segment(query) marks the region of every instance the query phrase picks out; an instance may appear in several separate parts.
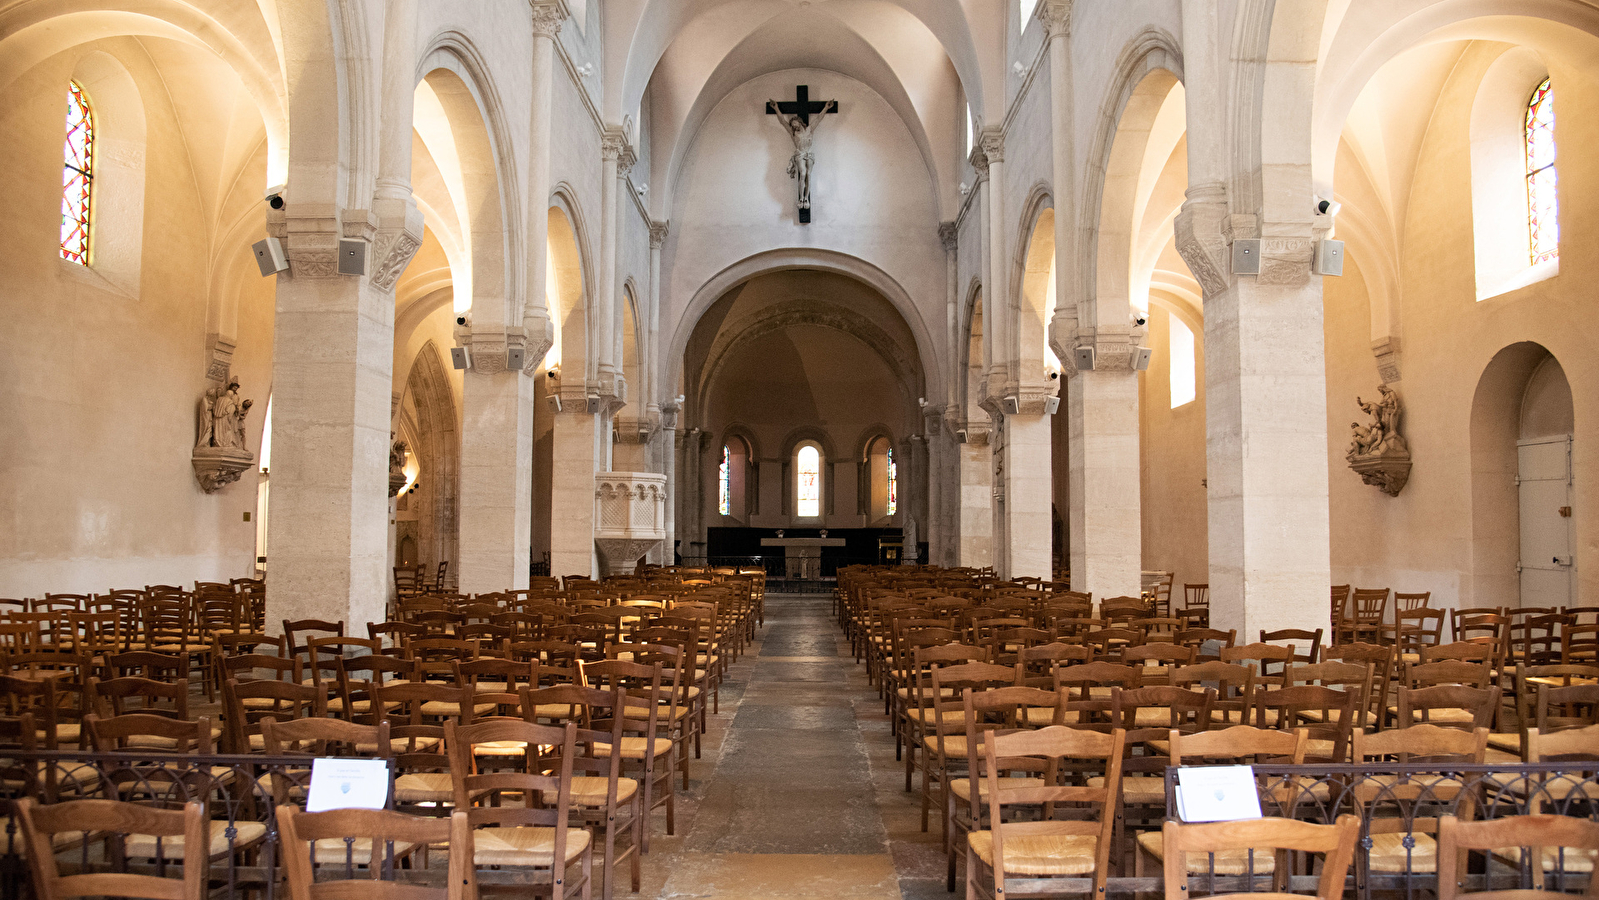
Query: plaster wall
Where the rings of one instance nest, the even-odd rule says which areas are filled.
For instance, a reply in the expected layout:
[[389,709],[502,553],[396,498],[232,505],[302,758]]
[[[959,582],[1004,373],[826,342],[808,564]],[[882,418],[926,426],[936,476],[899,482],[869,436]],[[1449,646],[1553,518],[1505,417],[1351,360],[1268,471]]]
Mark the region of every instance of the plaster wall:
[[1142,569],[1174,572],[1174,602],[1179,606],[1182,584],[1209,582],[1206,488],[1203,328],[1196,322],[1189,323],[1195,337],[1196,399],[1175,409],[1171,408],[1171,364],[1170,341],[1172,312],[1160,305],[1152,305],[1145,344],[1153,350],[1150,368],[1139,375],[1141,487],[1142,507]]
[[[238,307],[234,371],[255,407],[247,421],[246,448],[257,452],[270,383],[272,285],[258,276],[220,277],[249,264],[248,242],[260,238],[260,227],[243,226],[244,240],[232,253],[213,253],[213,229],[238,222],[260,198],[243,198],[264,180],[265,150],[258,122],[238,129],[247,150],[227,161],[236,172],[192,159],[184,125],[237,99],[225,69],[164,39],[92,41],[45,60],[11,84],[0,103],[0,188],[8,198],[7,214],[0,218],[0,362],[0,421],[0,493],[7,498],[0,519],[0,595],[15,597],[243,577],[253,572],[255,525],[243,518],[255,508],[255,479],[248,470],[240,481],[208,496],[200,489],[190,464],[198,398],[205,392],[207,303],[211,290],[230,290]],[[95,174],[108,184],[143,168],[143,214],[134,220],[100,209],[94,247],[131,239],[124,229],[139,229],[142,239],[137,280],[124,286],[58,258],[66,88],[79,58],[98,49],[117,59],[131,75],[146,118],[146,142],[99,156]],[[173,99],[163,83],[161,64],[191,64],[195,73],[221,78],[214,91]]]
[[[1599,325],[1591,313],[1591,286],[1598,271],[1599,161],[1579,150],[1599,140],[1599,103],[1592,74],[1549,59],[1556,95],[1561,247],[1558,275],[1479,303],[1475,296],[1472,219],[1460,207],[1461,198],[1471,198],[1471,104],[1489,56],[1466,54],[1444,86],[1419,153],[1404,229],[1400,319],[1404,338],[1401,379],[1395,385],[1406,408],[1401,426],[1415,461],[1408,486],[1395,498],[1362,483],[1344,462],[1356,394],[1369,397],[1380,383],[1369,347],[1368,303],[1359,256],[1352,254],[1345,278],[1325,278],[1333,581],[1405,591],[1433,590],[1435,606],[1520,605],[1510,572],[1475,572],[1473,559],[1490,551],[1473,540],[1510,541],[1514,528],[1485,529],[1487,522],[1513,523],[1519,515],[1510,492],[1472,492],[1473,477],[1481,463],[1472,454],[1472,404],[1492,357],[1511,343],[1534,342],[1546,348],[1562,366],[1571,387],[1574,416],[1575,521],[1579,603],[1592,604],[1599,596],[1599,483],[1599,353]],[[1338,171],[1339,182],[1360,177],[1341,153]],[[1500,569],[1514,557],[1514,548],[1503,548]],[[1479,582],[1483,575],[1493,579],[1493,588]]]

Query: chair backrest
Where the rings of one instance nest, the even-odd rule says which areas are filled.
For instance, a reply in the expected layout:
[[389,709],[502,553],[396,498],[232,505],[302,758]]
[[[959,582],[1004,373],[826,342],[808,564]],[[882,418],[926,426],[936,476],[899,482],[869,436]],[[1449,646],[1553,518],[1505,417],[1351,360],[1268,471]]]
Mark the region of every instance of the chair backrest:
[[1392,757],[1402,762],[1425,762],[1448,761],[1480,763],[1484,761],[1489,731],[1485,728],[1477,728],[1472,733],[1431,724],[1418,724],[1371,733],[1356,732],[1353,736],[1353,762],[1358,765],[1369,761]]
[[[1502,690],[1496,685],[1485,688],[1476,688],[1461,684],[1439,684],[1424,688],[1410,688],[1402,685],[1398,689],[1398,722],[1401,727],[1430,722],[1469,730],[1491,727],[1499,711]],[[1456,711],[1453,716],[1439,716],[1441,710]],[[1461,720],[1460,713],[1470,716],[1470,720]]]
[[[85,895],[130,897],[148,900],[200,900],[206,888],[209,836],[204,809],[199,802],[188,802],[180,809],[165,810],[139,804],[101,799],[89,799],[43,805],[26,796],[16,801],[16,812],[27,849],[26,855],[33,875],[35,893],[40,900],[58,900]],[[156,841],[156,846],[182,855],[182,881],[159,875],[132,874],[125,871],[126,859],[115,861],[123,864],[124,871],[81,872],[62,876],[56,856],[57,835],[69,835],[78,831],[85,840],[90,835],[147,835],[162,838],[182,837],[183,841]],[[122,846],[122,841],[107,841],[105,847]]]
[[1299,764],[1303,762],[1308,743],[1308,732],[1302,728],[1291,731],[1279,731],[1238,724],[1228,728],[1188,734],[1175,730],[1170,731],[1170,757],[1172,766],[1181,766],[1185,759],[1217,760],[1222,759]]
[[1255,697],[1255,720],[1258,727],[1275,727],[1280,730],[1304,728],[1310,740],[1331,743],[1331,752],[1314,754],[1308,761],[1341,764],[1347,762],[1352,733],[1360,713],[1358,706],[1364,694],[1357,690],[1342,690],[1316,685],[1299,685],[1258,693]]
[[[983,742],[982,777],[987,780],[992,843],[993,894],[1004,897],[1006,876],[1005,841],[1037,836],[1077,835],[1095,837],[1094,892],[1102,891],[1107,876],[1108,858],[1116,818],[1114,808],[1119,793],[1125,740],[1119,729],[1106,734],[1054,725],[1040,729],[995,734]],[[1021,823],[1003,813],[1006,806],[1041,806],[1046,809],[1075,804],[1086,805],[1094,814],[1090,821],[1049,819]],[[1063,767],[1089,760],[1105,765],[1105,777],[1099,786],[1067,785],[1060,776]],[[1042,777],[1042,785],[1001,777],[1001,772],[1027,771]]]
[[1599,724],[1599,684],[1586,684],[1561,687],[1545,686],[1539,687],[1536,707],[1536,727],[1540,733],[1545,734],[1564,729]]
[[1168,674],[1168,681],[1173,686],[1187,688],[1215,685],[1216,697],[1212,705],[1212,720],[1224,725],[1247,724],[1252,711],[1256,686],[1256,673],[1253,667],[1239,665],[1212,660],[1172,669]]
[[91,678],[87,691],[90,706],[103,717],[133,713],[140,713],[187,721],[189,687],[187,681],[182,683],[131,676],[102,680]]
[[[575,756],[576,725],[548,726],[519,720],[495,719],[466,726],[451,720],[445,721],[445,743],[449,754],[456,809],[466,811],[471,825],[506,827],[536,826],[554,827],[555,861],[563,860],[571,802],[573,760]],[[525,771],[496,770],[480,772],[477,745],[512,741],[526,746],[529,759]],[[550,775],[540,761],[545,754],[559,757],[556,773]],[[539,798],[554,791],[555,802],[547,806],[539,804]],[[508,796],[517,796],[519,802],[503,802]]]
[[[1324,629],[1318,628],[1312,631],[1303,629],[1282,629],[1269,632],[1265,630],[1260,630],[1260,643],[1287,644],[1294,641],[1294,663],[1312,664],[1318,662]],[[1300,652],[1297,643],[1302,642],[1308,647],[1304,652]]]
[[[1484,851],[1491,857],[1505,858],[1511,848],[1523,850],[1514,857],[1523,874],[1523,883],[1531,883],[1531,889],[1478,892],[1468,895],[1490,900],[1536,900],[1551,894],[1544,889],[1546,876],[1553,874],[1555,896],[1570,892],[1566,884],[1577,867],[1565,863],[1587,860],[1586,868],[1591,872],[1593,858],[1599,854],[1599,823],[1567,815],[1527,815],[1501,817],[1480,821],[1463,821],[1453,815],[1440,818],[1437,842],[1437,872],[1465,872],[1466,861],[1461,852]],[[1438,900],[1454,900],[1463,894],[1459,878],[1440,877],[1437,889]],[[1599,877],[1590,874],[1583,897],[1599,898]],[[1565,854],[1555,849],[1571,848],[1580,852]]]
[[[224,706],[227,722],[227,737],[231,752],[249,753],[254,739],[260,734],[260,720],[270,717],[282,721],[307,717],[325,717],[327,710],[327,690],[321,687],[266,679],[243,682],[236,679],[230,679],[224,683]],[[257,701],[247,705],[246,700]]]
[[333,621],[310,619],[293,620],[283,619],[282,627],[287,646],[287,652],[291,655],[296,655],[305,649],[307,640],[312,636],[324,636],[343,637],[345,633],[345,623],[341,620]]
[[[1370,721],[1372,692],[1374,688],[1375,666],[1369,662],[1346,662],[1335,660],[1326,660],[1320,663],[1293,666],[1285,672],[1284,681],[1285,689],[1298,685],[1313,685],[1336,690],[1353,695],[1355,706],[1355,718],[1352,727],[1363,730]],[[1386,709],[1380,711],[1380,715],[1386,715]]]
[[208,755],[214,752],[210,719],[203,717],[190,721],[140,713],[132,713],[102,718],[94,714],[85,715],[84,726],[94,750],[101,752],[136,750],[157,750],[163,753],[193,753]]
[[[1356,843],[1360,836],[1360,820],[1356,815],[1344,814],[1329,826],[1287,819],[1271,817],[1252,820],[1190,824],[1168,819],[1162,827],[1165,900],[1188,900],[1189,871],[1188,862],[1190,855],[1202,857],[1232,851],[1292,851],[1324,855],[1315,896],[1320,900],[1338,900],[1343,894],[1347,874],[1354,857]],[[1274,893],[1275,898],[1295,895]]]
[[[282,854],[291,900],[339,900],[357,895],[375,900],[475,900],[477,893],[472,833],[466,812],[455,811],[448,818],[413,815],[389,810],[346,809],[308,814],[290,805],[278,805],[277,818],[284,847]],[[384,880],[383,875],[393,875],[393,848],[398,845],[426,845],[443,843],[450,848],[444,889]],[[319,843],[352,848],[344,868],[344,879],[331,879],[327,876],[340,870],[339,864],[314,865],[315,849]],[[363,857],[353,852],[357,840],[364,841],[370,852]],[[348,883],[358,878],[366,882],[358,887]],[[365,873],[355,871],[357,865],[366,865]]]

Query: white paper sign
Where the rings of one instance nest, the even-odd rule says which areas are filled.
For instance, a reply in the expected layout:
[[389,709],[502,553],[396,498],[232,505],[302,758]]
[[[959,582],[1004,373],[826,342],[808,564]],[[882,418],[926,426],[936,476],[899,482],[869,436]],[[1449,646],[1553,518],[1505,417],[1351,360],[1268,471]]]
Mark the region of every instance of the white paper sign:
[[340,809],[382,809],[386,806],[389,790],[389,769],[386,761],[381,759],[318,758],[312,761],[311,778],[305,810],[312,813]]
[[1254,773],[1250,765],[1228,766],[1179,767],[1176,789],[1177,810],[1180,820],[1191,823],[1257,819],[1262,817]]

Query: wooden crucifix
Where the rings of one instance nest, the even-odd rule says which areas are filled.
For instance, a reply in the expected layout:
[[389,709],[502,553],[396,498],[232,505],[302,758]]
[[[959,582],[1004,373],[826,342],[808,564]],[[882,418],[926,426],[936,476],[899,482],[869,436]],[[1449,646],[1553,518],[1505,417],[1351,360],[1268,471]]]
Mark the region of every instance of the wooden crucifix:
[[[789,134],[795,148],[788,165],[787,174],[796,179],[799,219],[800,224],[810,224],[810,174],[814,159],[812,148],[815,130],[827,113],[840,111],[837,101],[813,101],[809,99],[808,85],[797,85],[795,101],[767,101],[766,114],[777,115]],[[811,115],[816,115],[814,123]]]

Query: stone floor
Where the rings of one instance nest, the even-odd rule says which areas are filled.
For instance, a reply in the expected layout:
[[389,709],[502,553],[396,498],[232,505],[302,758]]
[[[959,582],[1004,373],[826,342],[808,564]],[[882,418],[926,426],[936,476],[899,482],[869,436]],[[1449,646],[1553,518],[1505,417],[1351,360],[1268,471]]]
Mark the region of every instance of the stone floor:
[[919,795],[903,792],[903,765],[897,762],[882,705],[831,616],[828,595],[767,595],[766,623],[749,652],[730,670],[722,689],[720,714],[710,718],[702,759],[691,762],[689,791],[678,798],[677,836],[665,836],[664,813],[655,815],[651,852],[644,857],[644,888],[638,896],[652,898],[841,898],[948,898],[943,881],[944,860],[935,819],[929,834],[921,832]]

